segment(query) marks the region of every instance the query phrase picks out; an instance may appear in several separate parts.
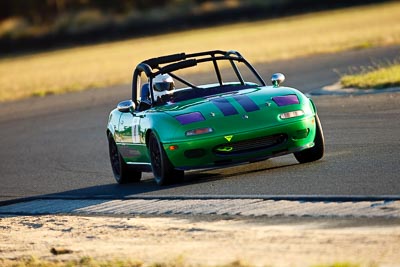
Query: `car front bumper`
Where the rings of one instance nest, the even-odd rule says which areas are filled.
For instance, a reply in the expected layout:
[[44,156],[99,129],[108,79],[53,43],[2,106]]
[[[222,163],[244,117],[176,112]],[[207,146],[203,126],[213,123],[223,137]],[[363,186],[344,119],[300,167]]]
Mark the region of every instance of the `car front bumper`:
[[183,170],[207,168],[212,168],[220,166],[256,161],[288,154],[309,148],[314,145],[315,131],[315,118],[312,116],[295,121],[281,124],[274,127],[270,127],[254,131],[220,135],[201,136],[197,139],[193,138],[188,139],[188,141],[175,143],[174,142],[162,143],[168,157],[175,168]]

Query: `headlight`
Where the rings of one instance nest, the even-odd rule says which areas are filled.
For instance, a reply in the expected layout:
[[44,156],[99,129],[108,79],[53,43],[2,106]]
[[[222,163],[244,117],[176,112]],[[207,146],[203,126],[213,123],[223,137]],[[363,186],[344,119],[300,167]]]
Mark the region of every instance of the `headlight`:
[[292,95],[278,96],[272,98],[273,101],[279,106],[285,106],[295,104],[299,104],[299,100],[297,96],[298,95],[293,94]]
[[184,125],[196,122],[203,121],[205,120],[204,116],[199,112],[191,112],[193,113],[189,113],[176,116],[174,117],[183,125]]
[[190,130],[186,132],[186,136],[193,136],[198,135],[205,134],[213,132],[213,129],[211,128],[198,128],[200,129],[196,129]]
[[297,111],[293,111],[280,114],[279,116],[281,119],[285,119],[297,117],[304,115],[304,111],[302,110],[295,110]]

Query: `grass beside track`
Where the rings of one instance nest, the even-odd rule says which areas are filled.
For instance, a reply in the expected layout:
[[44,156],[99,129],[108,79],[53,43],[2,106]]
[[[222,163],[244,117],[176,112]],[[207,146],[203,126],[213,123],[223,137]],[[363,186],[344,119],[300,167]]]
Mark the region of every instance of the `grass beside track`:
[[400,86],[400,64],[396,64],[398,65],[393,65],[381,68],[368,72],[355,75],[345,75],[341,77],[340,82],[343,88],[351,88],[368,89],[372,88],[377,89],[383,89],[391,87],[396,87]]
[[78,47],[20,56],[10,56],[0,60],[0,102],[14,100],[29,97],[83,90],[89,88],[96,88],[119,84],[130,83],[133,68],[141,61],[148,58],[171,53],[185,52],[189,53],[198,51],[219,49],[226,50],[234,49],[239,51],[252,62],[269,62],[275,60],[291,58],[321,53],[330,53],[352,49],[359,49],[377,46],[400,44],[400,2],[392,2],[384,4],[322,12],[265,21],[243,23],[182,32],[101,44]]
[[[179,258],[175,260],[169,262],[159,263],[155,263],[148,265],[144,265],[141,261],[123,260],[116,260],[98,261],[88,257],[81,258],[80,260],[60,261],[39,260],[33,257],[29,257],[25,259],[6,261],[2,261],[0,258],[0,262],[3,267],[71,267],[75,266],[86,267],[191,267],[191,265],[185,263],[183,259]],[[331,264],[324,264],[312,266],[313,267],[361,267],[361,265],[352,263],[344,262],[338,262]],[[215,266],[216,267],[253,267],[253,266],[242,261],[238,260],[227,264]],[[367,265],[370,267],[378,267],[378,265]],[[201,266],[196,267],[208,267],[199,265]]]

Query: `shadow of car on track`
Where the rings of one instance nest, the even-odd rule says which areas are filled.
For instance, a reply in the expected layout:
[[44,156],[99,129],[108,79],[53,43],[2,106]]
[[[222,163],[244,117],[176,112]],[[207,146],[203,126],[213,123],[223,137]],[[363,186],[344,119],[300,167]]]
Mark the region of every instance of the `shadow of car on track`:
[[177,198],[184,196],[191,196],[196,197],[196,193],[203,195],[208,194],[199,192],[196,188],[198,185],[212,183],[214,187],[216,183],[232,182],[236,179],[246,179],[246,175],[261,174],[265,172],[283,169],[300,168],[303,164],[285,161],[269,161],[266,163],[260,162],[221,169],[204,170],[188,171],[185,175],[184,181],[179,183],[163,186],[157,185],[151,174],[146,174],[140,182],[125,184],[120,184],[114,183],[95,186],[82,188],[51,194],[40,196],[43,198],[51,198],[58,199],[62,198],[75,199],[116,199],[139,198],[158,198],[162,197]]

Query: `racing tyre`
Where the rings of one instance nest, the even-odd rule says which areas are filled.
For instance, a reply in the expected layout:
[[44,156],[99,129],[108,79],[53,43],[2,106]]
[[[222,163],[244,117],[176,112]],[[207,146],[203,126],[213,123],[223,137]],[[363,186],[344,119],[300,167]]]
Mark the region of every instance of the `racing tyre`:
[[111,165],[115,180],[120,184],[124,184],[128,183],[139,182],[141,179],[142,173],[139,171],[135,170],[135,168],[126,164],[119,152],[116,144],[114,140],[111,136],[108,136],[109,149],[109,153]]
[[294,155],[298,162],[301,163],[305,163],[314,161],[318,160],[322,158],[324,154],[324,137],[322,128],[318,115],[315,116],[316,128],[316,134],[314,140],[314,145],[313,147],[299,152],[295,152]]
[[173,166],[169,160],[161,144],[158,139],[154,133],[150,133],[149,140],[149,151],[151,162],[151,164],[155,180],[158,185],[166,185],[181,181],[182,181],[184,176],[184,172],[179,170],[175,170]]

